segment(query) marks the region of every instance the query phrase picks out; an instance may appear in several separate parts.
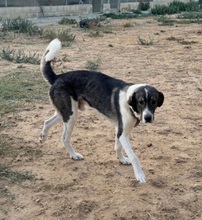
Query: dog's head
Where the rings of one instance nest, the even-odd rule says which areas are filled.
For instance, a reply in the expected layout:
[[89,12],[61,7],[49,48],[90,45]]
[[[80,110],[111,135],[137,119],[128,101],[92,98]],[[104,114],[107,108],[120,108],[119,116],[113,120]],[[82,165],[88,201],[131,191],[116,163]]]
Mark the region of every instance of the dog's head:
[[158,91],[158,90],[151,86],[144,84],[136,84],[138,85],[133,85],[128,88],[127,93],[127,101],[130,108],[134,115],[144,123],[152,123],[154,120],[154,113],[157,107],[159,107],[163,104],[164,100],[164,96],[163,93]]

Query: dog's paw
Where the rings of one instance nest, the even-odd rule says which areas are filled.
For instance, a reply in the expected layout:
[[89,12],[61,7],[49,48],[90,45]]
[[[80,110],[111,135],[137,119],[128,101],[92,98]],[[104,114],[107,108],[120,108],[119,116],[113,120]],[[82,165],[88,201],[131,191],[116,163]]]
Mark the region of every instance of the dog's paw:
[[135,174],[137,181],[139,181],[141,183],[145,183],[146,182],[146,178],[144,173],[141,167],[137,168],[139,169],[135,169]]
[[42,145],[43,142],[45,142],[46,137],[44,133],[41,133],[39,137],[39,141]]
[[81,154],[77,153],[72,153],[74,154],[70,155],[70,158],[74,160],[83,160],[84,158]]
[[126,157],[123,156],[122,158],[119,158],[119,162],[125,165],[130,165],[131,164],[130,160]]

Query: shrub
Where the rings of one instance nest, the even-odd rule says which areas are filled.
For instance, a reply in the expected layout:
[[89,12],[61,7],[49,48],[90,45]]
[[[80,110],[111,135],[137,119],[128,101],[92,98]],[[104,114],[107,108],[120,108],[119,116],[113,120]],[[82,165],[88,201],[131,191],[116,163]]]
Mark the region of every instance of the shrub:
[[70,24],[77,24],[77,21],[74,19],[69,19],[64,17],[57,23],[61,24],[65,24],[63,25]]
[[75,39],[75,35],[71,33],[70,34],[70,29],[65,29],[67,30],[60,30],[56,31],[52,30],[47,30],[43,31],[43,37],[49,39],[49,40],[53,40],[54,38],[58,38],[63,42],[63,46],[70,46],[70,45]]
[[39,56],[35,53],[33,54],[29,53],[28,55],[23,51],[25,50],[14,50],[9,48],[11,47],[6,47],[8,48],[3,48],[0,52],[0,57],[3,59],[14,62],[19,63],[26,63],[37,64],[37,66],[40,62]]
[[11,168],[3,164],[0,164],[0,179],[3,180],[5,179],[10,181],[11,182],[15,182],[19,183],[27,180],[33,180],[34,178],[34,176],[33,175],[26,172],[27,173],[21,172],[17,172],[10,169]]
[[2,31],[5,32],[9,31],[13,31],[17,33],[26,33],[30,35],[35,35],[42,34],[42,29],[41,29],[33,24],[31,21],[25,19],[17,18],[15,19],[8,19],[2,20]]
[[91,70],[96,70],[100,67],[101,63],[101,61],[99,58],[93,61],[87,61],[85,68]]
[[185,12],[185,13],[178,15],[177,18],[182,19],[202,19],[202,12],[197,12],[199,13],[195,12]]
[[138,10],[143,11],[145,11],[149,9],[150,7],[150,2],[146,2],[140,1],[138,5]]
[[153,41],[149,36],[149,40],[146,40],[138,36],[138,43],[141,45],[150,46],[148,45],[153,45]]
[[184,3],[180,1],[173,1],[175,2],[171,2],[168,6],[164,5],[157,5],[153,8],[151,9],[151,13],[155,15],[158,15],[173,14],[188,11],[196,11],[194,12],[201,11],[202,9],[202,5],[197,2]]
[[157,21],[162,23],[161,24],[161,25],[168,26],[172,26],[174,24],[174,20],[168,18],[164,16],[161,16],[157,18]]
[[104,14],[105,17],[108,17],[114,19],[127,19],[136,18],[140,15],[133,13],[117,13],[119,14],[113,13],[107,13],[109,14]]

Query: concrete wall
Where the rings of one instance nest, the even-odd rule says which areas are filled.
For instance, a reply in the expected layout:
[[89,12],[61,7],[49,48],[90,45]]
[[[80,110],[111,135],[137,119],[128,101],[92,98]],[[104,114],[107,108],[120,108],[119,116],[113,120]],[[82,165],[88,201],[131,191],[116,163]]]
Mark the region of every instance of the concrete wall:
[[[78,5],[70,5],[48,6],[43,6],[41,9],[39,6],[17,7],[0,7],[0,17],[3,18],[8,18],[13,19],[19,17],[24,18],[45,17],[58,16],[79,15],[85,15],[90,14],[93,12],[92,8],[92,4],[82,4]],[[130,2],[126,3],[120,3],[119,7],[121,12],[124,12],[134,10],[138,8],[139,2]],[[174,0],[152,0],[154,1],[150,3],[151,8],[155,6],[156,5],[164,5],[168,4]],[[109,7],[112,6],[108,3],[109,4],[103,4],[101,9],[103,13],[105,13],[110,12],[111,8]],[[187,0],[181,0],[181,1],[186,3],[191,1]]]
[[8,18],[13,19],[19,17],[23,18],[27,18],[42,17],[44,14],[44,17],[57,16],[79,15],[84,15],[91,14],[92,12],[92,5],[88,4],[84,4],[80,5],[76,5],[52,6],[44,6],[41,8],[37,6],[27,7],[6,7],[0,8],[0,17],[3,18]]
[[135,10],[138,8],[139,2],[131,2],[127,3],[120,3],[120,10],[121,12],[125,12]]
[[102,12],[105,13],[109,13],[110,11],[110,4],[106,4],[108,3],[104,4],[103,5]]

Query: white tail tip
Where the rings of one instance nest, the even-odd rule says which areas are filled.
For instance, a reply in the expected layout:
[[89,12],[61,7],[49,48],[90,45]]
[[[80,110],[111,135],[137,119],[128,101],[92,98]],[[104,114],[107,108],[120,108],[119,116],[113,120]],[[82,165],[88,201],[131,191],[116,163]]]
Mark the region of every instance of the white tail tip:
[[50,61],[54,59],[61,48],[61,41],[57,38],[51,41],[46,49],[47,54],[45,56],[45,60],[46,62]]

